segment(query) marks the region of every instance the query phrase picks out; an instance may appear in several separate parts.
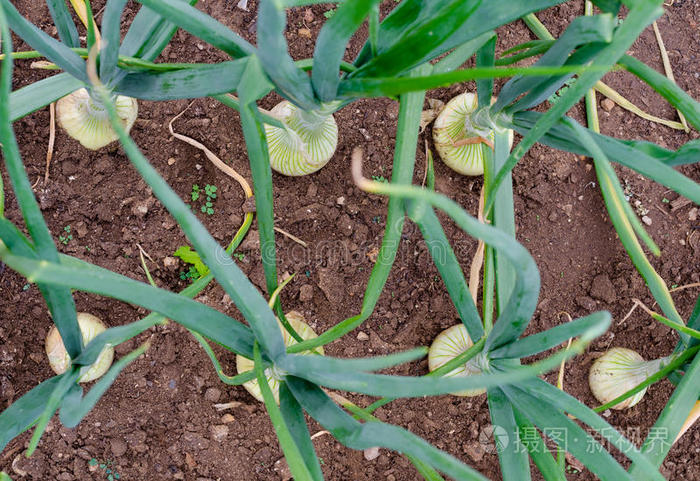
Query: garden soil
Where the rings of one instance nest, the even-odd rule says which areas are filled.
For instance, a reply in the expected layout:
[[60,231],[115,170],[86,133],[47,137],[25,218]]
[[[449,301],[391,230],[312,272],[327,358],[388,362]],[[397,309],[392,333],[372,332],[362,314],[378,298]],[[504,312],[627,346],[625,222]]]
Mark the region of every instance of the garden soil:
[[[31,435],[25,432],[0,453],[0,466],[17,480],[102,480],[117,472],[122,480],[283,480],[288,478],[276,436],[264,408],[242,388],[223,385],[197,342],[186,330],[170,322],[115,348],[120,357],[150,338],[152,348],[128,367],[77,429],[67,429],[53,418],[35,454],[27,460],[22,455]],[[669,354],[678,340],[676,334],[638,309],[624,320],[636,297],[651,307],[653,299],[624,251],[607,216],[590,159],[536,145],[514,169],[514,184],[517,236],[535,258],[543,278],[539,304],[527,333],[534,333],[604,308],[615,317],[610,330],[565,366],[564,389],[591,407],[597,405],[588,388],[587,375],[594,356],[613,346],[629,347],[649,359]],[[386,98],[352,103],[337,114],[340,136],[337,152],[326,168],[300,179],[273,174],[276,226],[307,242],[307,248],[278,233],[279,274],[297,274],[281,295],[284,308],[301,311],[316,331],[323,331],[360,310],[364,291],[385,226],[386,199],[359,191],[350,179],[349,158],[354,146],[365,149],[365,174],[390,178],[399,104]],[[61,251],[141,281],[147,281],[139,257],[140,247],[151,257],[147,262],[157,286],[176,291],[186,287],[185,265],[173,259],[173,252],[188,241],[115,144],[93,153],[58,130],[48,183],[44,179],[50,117],[48,107],[14,123],[24,161],[42,210]],[[425,345],[459,320],[417,229],[408,222],[395,266],[373,314],[360,328],[325,348],[328,355],[350,357],[385,354]],[[201,152],[170,136],[167,125],[190,101],[143,103],[131,136],[180,197],[188,201],[193,184],[218,186],[213,215],[197,214],[221,244],[227,243],[242,223],[244,197],[239,185],[214,167]],[[0,264],[0,404],[2,410],[51,374],[42,344],[52,322],[36,286]],[[486,436],[489,419],[485,395],[473,398],[444,396],[394,401],[376,411],[379,418],[403,427],[468,463],[493,480],[500,479],[498,460]],[[618,173],[636,209],[650,220],[648,229],[663,253],[651,261],[668,285],[681,286],[700,281],[700,221],[692,205],[684,205],[678,195],[619,166]],[[313,421],[309,424],[325,477],[330,480],[414,480],[420,477],[404,456],[382,449],[372,461],[340,444]],[[210,99],[199,99],[174,124],[174,129],[200,141],[250,180],[250,173],[238,114]],[[680,87],[699,100],[700,1],[676,0],[658,22]],[[600,103],[601,132],[625,138],[646,139],[674,149],[700,135],[678,131],[643,120],[617,107]],[[639,446],[668,400],[673,386],[667,380],[652,386],[643,401],[632,409],[603,414]],[[289,11],[287,36],[294,58],[309,57],[330,5]],[[700,426],[694,427],[673,448],[661,469],[670,480],[700,481]],[[482,179],[458,175],[436,161],[436,188],[475,215]],[[146,315],[146,310],[95,295],[75,293],[77,308],[101,317],[110,327],[132,322]],[[645,110],[675,120],[676,112],[633,76],[617,72],[604,80]],[[161,61],[216,62],[227,57],[180,30],[162,54]],[[236,2],[207,1],[199,7],[254,42],[256,1],[250,1],[248,12],[236,8]],[[238,264],[264,293],[264,281],[255,224],[241,248]],[[582,9],[582,2],[571,2],[539,15],[556,36]],[[468,269],[477,243],[445,220],[445,227],[464,269]],[[650,27],[629,52],[660,71],[663,65]],[[55,35],[45,3],[19,0],[15,4],[31,21]],[[211,286],[197,299],[241,320],[241,316],[219,286]],[[499,31],[499,51],[534,37],[518,22]],[[50,74],[31,68],[31,61],[16,61],[15,89]],[[699,292],[697,286],[673,293],[679,312],[686,319]],[[421,183],[425,172],[424,140],[431,141],[428,129],[420,137],[414,182]],[[475,86],[469,83],[429,92],[428,97],[444,101]],[[426,360],[394,369],[393,374],[420,375],[427,373]],[[345,57],[352,60],[366,37],[366,26],[352,41]],[[234,354],[215,349],[227,373],[235,373]],[[8,218],[23,226],[14,195],[8,193]],[[685,166],[679,170],[700,182],[700,166]],[[567,475],[576,481],[596,479],[588,470]],[[345,394],[363,407],[371,402],[369,397]],[[129,2],[124,17],[129,22],[138,7]],[[583,107],[579,104],[570,114],[583,122]],[[280,99],[270,95],[261,104],[269,109]],[[234,403],[222,412],[214,407],[220,403]],[[28,49],[15,37],[16,49]],[[384,2],[383,14],[395,3]],[[556,372],[545,377],[555,383]]]

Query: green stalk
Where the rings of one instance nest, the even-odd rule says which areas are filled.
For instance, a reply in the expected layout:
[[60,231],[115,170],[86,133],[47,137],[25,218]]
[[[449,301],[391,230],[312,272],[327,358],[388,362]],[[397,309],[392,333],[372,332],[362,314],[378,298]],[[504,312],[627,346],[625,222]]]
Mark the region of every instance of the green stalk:
[[534,13],[531,13],[521,18],[528,27],[536,36],[542,40],[553,40],[555,39],[543,24]]
[[2,174],[0,171],[0,217],[4,217],[5,201],[4,187],[3,183]]
[[[52,262],[58,262],[58,253],[35,197],[22,160],[11,122],[9,101],[12,83],[13,61],[9,54],[13,48],[5,12],[0,5],[0,30],[3,50],[5,54],[0,71],[0,143],[8,175],[18,204],[28,230],[35,243],[40,258]],[[63,340],[68,354],[73,360],[79,355],[83,347],[82,338],[77,320],[75,305],[70,290],[65,288],[39,286]]]
[[[405,219],[404,200],[399,198],[389,198],[385,233],[379,252],[365,291],[361,312],[357,315],[344,320],[315,338],[289,347],[288,352],[295,353],[314,348],[332,342],[361,325],[372,313],[387,280],[398,250]],[[412,182],[418,138],[420,117],[425,96],[424,90],[401,95],[392,178],[392,184],[407,185]],[[424,75],[432,69],[428,64],[415,69],[411,73],[412,77]]]

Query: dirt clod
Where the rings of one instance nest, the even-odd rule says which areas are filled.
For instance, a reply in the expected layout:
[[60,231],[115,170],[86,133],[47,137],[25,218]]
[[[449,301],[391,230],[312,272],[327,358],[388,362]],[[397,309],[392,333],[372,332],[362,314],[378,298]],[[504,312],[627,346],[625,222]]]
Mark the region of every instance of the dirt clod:
[[610,304],[616,301],[615,287],[608,276],[604,274],[594,277],[590,291],[590,296],[596,299],[598,299]]
[[613,100],[606,98],[601,101],[601,105],[604,110],[608,112],[612,111],[616,104]]

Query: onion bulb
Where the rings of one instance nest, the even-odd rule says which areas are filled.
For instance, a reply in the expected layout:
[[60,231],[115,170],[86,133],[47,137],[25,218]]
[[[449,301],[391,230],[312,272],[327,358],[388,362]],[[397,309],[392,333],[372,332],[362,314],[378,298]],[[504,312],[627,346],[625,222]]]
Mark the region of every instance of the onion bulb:
[[[289,323],[299,335],[302,339],[307,340],[318,337],[314,331],[305,321],[304,317],[299,313],[295,311],[291,311],[285,315]],[[286,374],[284,371],[273,366],[265,370],[265,374],[268,383],[272,391],[277,404],[279,404],[279,384]],[[237,372],[240,374],[254,369],[254,361],[243,356],[237,354],[236,361]],[[262,394],[257,379],[254,379],[243,384],[243,387],[254,397],[259,401],[263,402]],[[278,320],[279,326],[283,336],[283,340],[286,347],[297,344],[297,341],[292,337]],[[324,352],[322,347],[318,347],[314,350],[322,355]],[[298,353],[304,355],[313,353],[309,350]]]
[[[50,330],[46,338],[45,350],[51,367],[54,372],[59,375],[64,373],[71,366],[71,360],[66,350],[58,329],[54,326]],[[114,351],[111,346],[106,345],[101,352],[93,365],[83,368],[84,372],[78,382],[89,382],[97,379],[107,372],[112,363],[114,355]],[[106,330],[106,327],[99,318],[88,313],[78,312],[77,318],[82,336],[83,344],[86,345],[99,334]]]
[[[594,362],[589,373],[589,383],[592,393],[599,402],[606,404],[635,387],[660,370],[663,359],[646,361],[636,352],[629,349],[616,347],[609,350]],[[633,406],[640,402],[646,391],[647,387],[611,408],[618,410],[625,409]]]
[[[85,147],[92,150],[96,150],[109,144],[119,138],[111,126],[108,114],[101,102],[92,97],[84,87],[58,100],[56,107],[58,124],[65,130],[68,135],[78,141]],[[123,126],[128,134],[136,119],[138,108],[136,99],[124,96],[117,96],[114,100],[118,116],[121,120]]]
[[[460,323],[449,328],[440,333],[433,342],[428,353],[428,359],[429,371],[434,371],[446,363],[464,352],[471,347],[473,343],[464,325]],[[445,374],[445,377],[461,377],[482,373],[481,369],[477,365],[474,357],[461,366]],[[458,391],[452,394],[458,396],[477,396],[486,392],[483,388]]]
[[290,176],[300,176],[315,172],[326,165],[336,150],[338,138],[338,128],[332,114],[325,114],[318,112],[305,112],[287,101],[282,101],[271,110],[270,114],[279,119],[286,128],[281,128],[265,124],[265,128],[271,165],[272,169],[279,173]]
[[[494,137],[494,130],[477,128],[471,121],[471,115],[477,110],[478,104],[477,96],[472,93],[464,93],[452,99],[447,103],[436,119],[433,128],[433,138],[435,147],[444,163],[454,170],[464,175],[476,176],[484,173],[482,142],[493,147]],[[509,142],[512,146],[513,138],[513,131],[508,129]]]

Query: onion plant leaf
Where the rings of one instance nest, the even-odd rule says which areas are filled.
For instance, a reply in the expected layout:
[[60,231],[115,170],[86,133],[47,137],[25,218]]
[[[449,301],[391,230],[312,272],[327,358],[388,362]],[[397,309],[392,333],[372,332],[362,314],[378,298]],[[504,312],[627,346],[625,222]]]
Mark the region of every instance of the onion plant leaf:
[[23,432],[29,429],[34,425],[44,409],[47,399],[61,380],[63,376],[56,376],[42,382],[20,398],[16,400],[6,409],[0,413],[0,451],[1,453],[10,441]]
[[[139,0],[139,2],[169,21],[235,58],[245,57],[255,52],[255,47],[221,23],[197,9],[186,1],[176,0]],[[125,52],[136,55],[138,51],[129,52],[137,46],[143,53],[144,43],[136,31],[135,36],[126,43]],[[162,45],[162,39],[155,44]],[[154,54],[157,48],[151,50]]]
[[197,98],[226,93],[236,89],[248,64],[248,57],[242,59],[212,64],[204,64],[178,70],[159,72],[144,72],[130,73],[123,77],[114,89],[121,94],[147,100],[171,100],[185,98]]
[[251,357],[253,338],[248,327],[209,307],[172,292],[166,291],[95,266],[76,272],[76,265],[66,266],[46,261],[40,261],[11,254],[5,249],[0,249],[0,258],[9,266],[26,277],[31,282],[38,282],[66,287],[109,296],[116,299],[142,306],[150,310],[161,313],[188,328],[196,331],[235,352]]
[[[36,244],[38,254],[48,261],[58,261],[58,253],[35,197],[24,166],[11,122],[9,102],[13,72],[12,45],[4,3],[0,3],[0,30],[4,55],[0,72],[0,142],[6,167],[15,196],[28,230]],[[76,357],[82,349],[82,338],[78,324],[75,305],[69,289],[49,286],[41,289],[53,319],[63,339],[68,354],[72,357]]]
[[[440,2],[427,2],[427,6],[421,8],[419,17],[411,24],[403,24],[402,32],[397,36],[390,37],[392,44],[385,46],[381,41],[385,34],[380,27],[377,55],[365,63],[349,76],[354,77],[385,77],[397,75],[425,62],[431,58],[427,55],[441,45],[460,28],[482,2],[482,0],[447,0]],[[397,10],[404,10],[403,4]],[[415,2],[403,2],[406,4]]]
[[286,25],[286,17],[285,6],[281,0],[261,0],[258,11],[257,32],[257,38],[259,49],[257,53],[264,69],[276,87],[284,97],[292,101],[299,107],[305,110],[314,110],[321,107],[314,94],[309,76],[303,71],[297,67],[288,52],[288,46],[284,33]]
[[148,349],[148,344],[144,344],[121,358],[113,364],[107,372],[100,379],[96,381],[84,398],[82,388],[75,383],[72,388],[64,398],[59,413],[60,419],[63,425],[69,428],[77,426],[80,422],[94,407],[124,368],[141,355]]
[[55,101],[68,94],[85,86],[85,83],[68,73],[62,73],[34,82],[11,93],[9,100],[10,108],[10,119],[13,122]]
[[55,39],[44,32],[27,20],[20,14],[9,0],[0,0],[6,16],[11,29],[28,44],[33,48],[39,51],[48,59],[79,80],[86,82],[87,78],[85,71],[85,62],[66,45]]
[[57,30],[60,40],[69,47],[79,47],[79,38],[76,26],[72,19],[71,14],[67,7],[65,0],[47,0],[47,4],[48,8]]
[[409,216],[419,227],[432,258],[444,282],[450,297],[471,339],[475,341],[481,338],[484,334],[483,324],[471,295],[459,263],[440,223],[432,207],[428,204],[415,202],[407,202],[407,212]]
[[340,65],[346,50],[346,46],[352,35],[359,27],[372,9],[378,4],[379,0],[357,0],[353,2],[346,2],[339,5],[336,12],[323,26],[316,41],[312,74],[312,80],[313,88],[322,102],[329,102],[336,99],[339,80]]
[[415,435],[399,427],[375,421],[362,424],[355,420],[334,403],[319,387],[307,381],[292,376],[287,378],[286,382],[291,392],[303,408],[338,440],[352,449],[365,449],[376,446],[385,447],[403,453],[424,462],[455,479],[466,481],[486,481],[485,477],[470,467],[462,463],[452,456],[441,451]]

